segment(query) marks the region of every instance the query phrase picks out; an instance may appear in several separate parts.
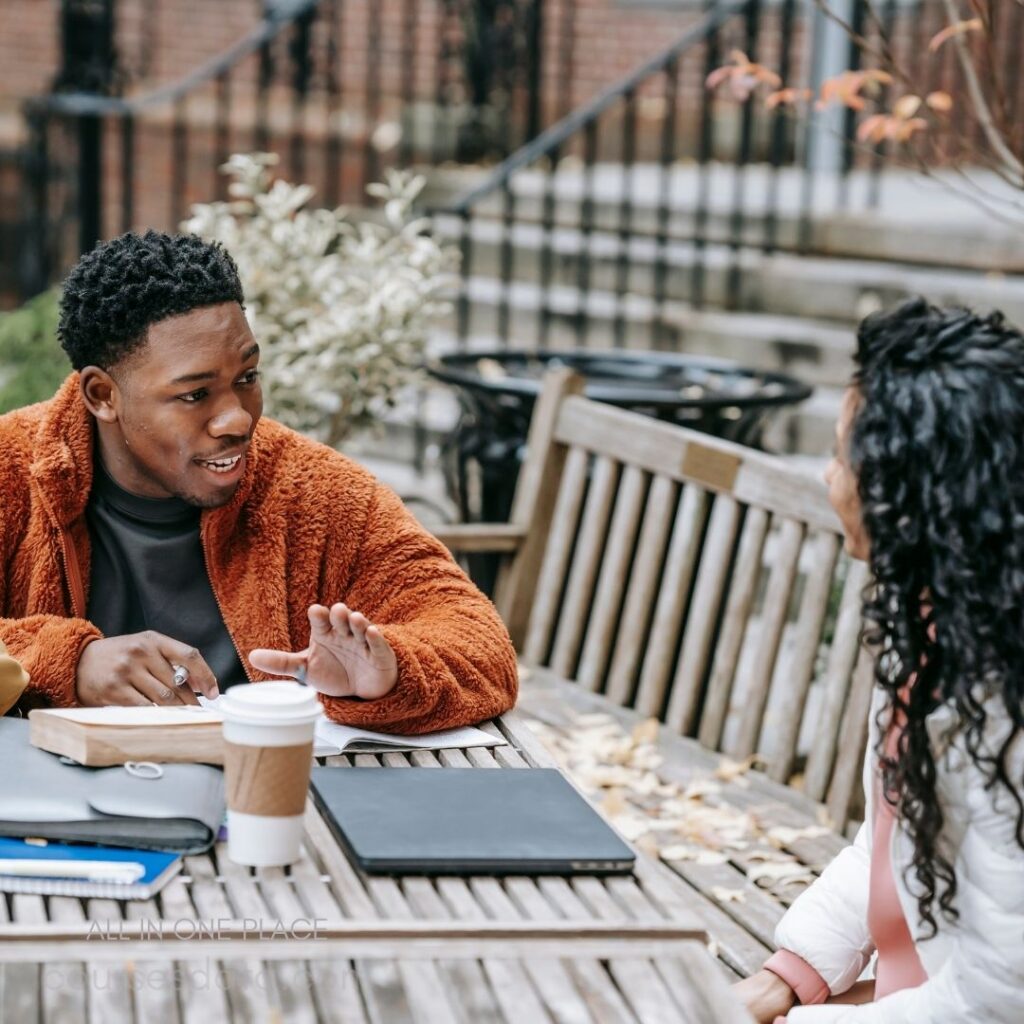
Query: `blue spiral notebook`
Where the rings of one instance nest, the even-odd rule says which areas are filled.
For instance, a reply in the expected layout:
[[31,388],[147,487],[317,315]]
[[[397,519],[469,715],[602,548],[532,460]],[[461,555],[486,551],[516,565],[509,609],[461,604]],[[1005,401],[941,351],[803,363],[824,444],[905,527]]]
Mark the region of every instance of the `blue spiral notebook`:
[[[182,855],[171,852],[23,840],[0,837],[0,892],[55,896],[114,899],[148,899],[162,888],[182,867]],[[102,877],[88,878],[80,876],[92,873]],[[10,873],[5,873],[5,865],[9,866]]]

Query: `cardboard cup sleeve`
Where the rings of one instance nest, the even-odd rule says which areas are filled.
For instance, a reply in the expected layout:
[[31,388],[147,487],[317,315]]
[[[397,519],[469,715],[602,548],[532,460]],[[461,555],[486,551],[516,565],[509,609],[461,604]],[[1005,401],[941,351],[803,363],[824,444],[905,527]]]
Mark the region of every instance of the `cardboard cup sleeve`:
[[243,745],[224,740],[224,762],[227,806],[230,810],[247,814],[271,817],[290,817],[304,813],[311,769],[313,745],[312,741],[299,745],[280,747]]

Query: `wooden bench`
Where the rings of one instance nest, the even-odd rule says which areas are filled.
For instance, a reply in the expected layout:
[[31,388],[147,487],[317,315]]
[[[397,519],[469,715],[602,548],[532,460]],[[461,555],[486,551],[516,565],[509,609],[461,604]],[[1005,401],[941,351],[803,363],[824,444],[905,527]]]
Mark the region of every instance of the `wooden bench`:
[[[870,659],[859,643],[861,595],[867,568],[843,554],[840,524],[828,502],[824,483],[778,458],[585,399],[580,378],[558,369],[548,376],[534,413],[509,525],[467,524],[435,529],[455,553],[494,551],[505,553],[495,597],[525,666],[520,708],[566,739],[602,712],[627,730],[652,717],[659,721],[659,777],[685,785],[720,774],[718,791],[709,802],[754,811],[773,844],[816,873],[835,854],[861,814],[860,785],[871,685]],[[739,975],[756,968],[771,945],[771,930],[798,887],[766,892],[749,881],[758,857],[731,850],[726,863],[705,864],[667,859],[703,898],[705,919],[727,967]],[[763,771],[743,772],[755,754]]]

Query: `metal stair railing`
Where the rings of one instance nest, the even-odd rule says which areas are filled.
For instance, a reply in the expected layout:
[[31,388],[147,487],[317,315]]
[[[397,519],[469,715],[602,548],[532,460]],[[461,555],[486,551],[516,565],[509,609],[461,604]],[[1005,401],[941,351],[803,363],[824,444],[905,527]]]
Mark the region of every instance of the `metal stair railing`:
[[[827,217],[877,208],[889,145],[859,145],[853,111],[795,117],[783,107],[767,108],[764,89],[743,100],[706,88],[707,77],[737,50],[777,73],[788,88],[817,86],[828,71],[814,35],[823,16],[812,0],[743,0],[737,3],[709,1],[699,19],[660,53],[518,150],[464,194],[433,209],[438,228],[461,246],[462,266],[454,334],[456,345],[547,347],[583,346],[676,349],[681,344],[687,310],[709,307],[730,310],[757,309],[746,274],[769,253],[836,255],[828,246]],[[935,29],[936,0],[883,0],[876,13],[869,0],[851,0],[853,29],[871,39],[879,32],[902,60],[918,59]],[[861,49],[844,37],[838,58],[855,71],[865,61]],[[938,62],[929,74],[949,76]],[[831,153],[831,166],[822,160],[823,145]],[[868,103],[885,103],[884,91]]]
[[98,240],[132,228],[176,229],[194,202],[226,197],[226,182],[218,168],[233,151],[277,151],[282,174],[314,185],[318,202],[359,204],[387,166],[433,165],[450,159],[499,160],[537,132],[543,106],[540,45],[542,0],[501,0],[503,33],[472,33],[467,17],[486,17],[492,6],[467,4],[462,0],[402,0],[398,11],[386,11],[374,0],[275,0],[265,3],[262,20],[226,50],[170,84],[125,97],[64,90],[33,98],[24,104],[28,142],[23,155],[25,194],[16,234],[30,243],[20,253],[23,296],[45,289]]

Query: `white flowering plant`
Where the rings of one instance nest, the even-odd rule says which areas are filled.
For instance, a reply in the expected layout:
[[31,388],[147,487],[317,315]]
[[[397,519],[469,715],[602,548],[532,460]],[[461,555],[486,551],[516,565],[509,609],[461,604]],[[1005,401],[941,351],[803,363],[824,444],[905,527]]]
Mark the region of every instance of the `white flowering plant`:
[[314,188],[274,178],[275,154],[234,154],[221,169],[232,178],[228,201],[194,205],[183,230],[223,243],[237,263],[245,296],[247,317],[263,351],[262,367],[266,410],[273,417],[334,447],[355,431],[371,426],[416,379],[430,324],[449,309],[444,296],[453,285],[458,251],[440,245],[429,235],[430,219],[414,216],[413,205],[425,181],[408,172],[388,171],[384,182],[370,185],[367,191],[382,203],[383,217],[352,221],[344,209],[307,209]]

